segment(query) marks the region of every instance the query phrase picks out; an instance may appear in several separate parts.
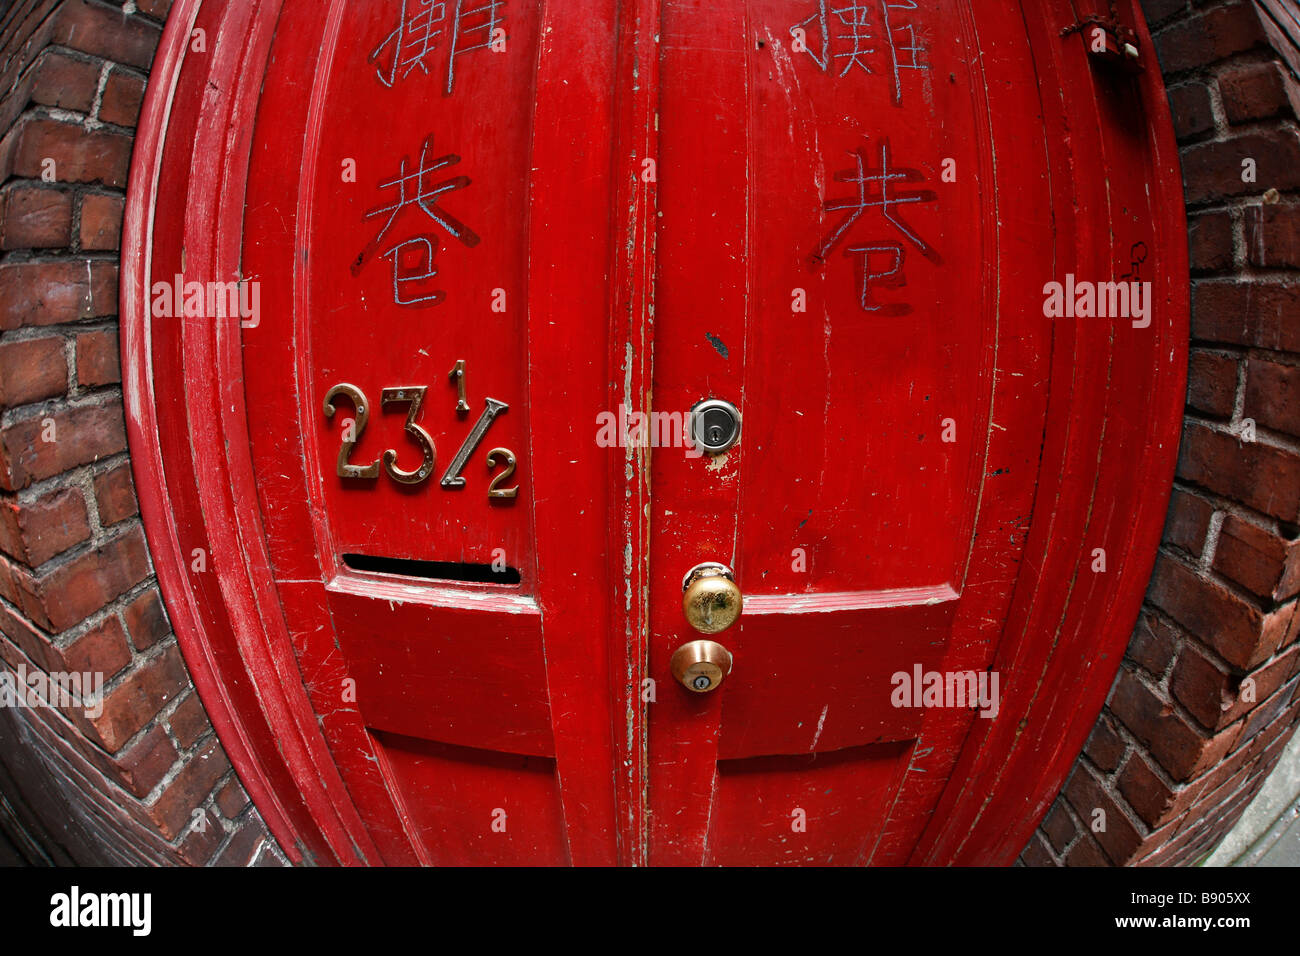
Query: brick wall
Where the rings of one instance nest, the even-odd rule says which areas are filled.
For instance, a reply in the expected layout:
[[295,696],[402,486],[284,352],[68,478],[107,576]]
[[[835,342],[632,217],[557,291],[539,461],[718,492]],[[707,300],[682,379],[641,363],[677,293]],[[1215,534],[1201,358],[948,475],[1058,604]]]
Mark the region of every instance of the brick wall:
[[117,343],[118,245],[135,124],[148,71],[171,0],[142,0],[113,4],[88,0],[19,0],[0,16],[0,410],[0,664],[12,672],[102,672],[105,683],[102,715],[87,717],[84,708],[0,708],[0,860],[89,864],[173,862],[216,865],[279,864],[285,861],[235,776],[194,690],[160,599],[138,515],[126,449]]
[[[1192,272],[1192,343],[1184,434],[1164,540],[1142,613],[1108,703],[1069,781],[1020,859],[1028,865],[1173,865],[1194,863],[1212,849],[1258,791],[1294,731],[1300,708],[1300,616],[1296,612],[1300,581],[1300,199],[1300,19],[1290,0],[1143,0],[1169,91],[1184,172]],[[1255,161],[1255,181],[1243,181],[1243,160]]]

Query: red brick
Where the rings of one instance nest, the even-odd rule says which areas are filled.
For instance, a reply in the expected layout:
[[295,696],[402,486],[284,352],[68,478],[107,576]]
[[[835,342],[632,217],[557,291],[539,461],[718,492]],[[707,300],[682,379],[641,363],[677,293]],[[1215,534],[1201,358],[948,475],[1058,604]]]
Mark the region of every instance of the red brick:
[[0,196],[4,200],[0,217],[0,250],[60,248],[69,246],[72,218],[72,195],[63,189],[24,182],[17,182],[4,189]]
[[1189,421],[1185,423],[1177,470],[1178,477],[1240,502],[1260,512],[1290,523],[1300,521],[1300,456],[1291,450],[1266,444],[1260,441],[1248,442],[1234,435],[1214,430],[1201,423]]
[[120,401],[116,400],[104,404],[63,409],[33,416],[0,428],[0,488],[19,491],[31,483],[123,451],[126,447],[123,415]]
[[1135,753],[1127,762],[1118,780],[1118,786],[1121,794],[1147,826],[1155,829],[1178,819],[1195,800],[1203,788],[1201,784],[1195,783],[1182,787],[1171,787],[1160,777],[1140,755]]
[[1249,669],[1268,658],[1279,645],[1290,619],[1276,614],[1265,614],[1253,605],[1241,599],[1220,582],[1200,575],[1186,566],[1163,555],[1158,556],[1147,599],[1185,628],[1203,640],[1231,665],[1243,669]]
[[1233,225],[1231,215],[1226,211],[1214,211],[1188,217],[1188,233],[1190,264],[1193,271],[1212,272],[1230,269],[1234,263]]
[[1300,368],[1282,365],[1265,359],[1253,358],[1247,360],[1243,414],[1262,427],[1294,436],[1300,436]]
[[[1270,188],[1293,190],[1300,186],[1300,135],[1296,130],[1280,126],[1264,131],[1245,132],[1224,140],[1214,140],[1186,147],[1181,153],[1185,196],[1188,203],[1193,203],[1259,194]],[[1254,159],[1255,177],[1253,181],[1243,181],[1243,161]]]
[[[1296,673],[1300,662],[1300,645],[1296,645],[1281,653],[1265,665],[1252,673],[1248,679],[1253,682],[1253,691],[1254,703],[1242,700],[1241,706],[1243,713],[1258,709],[1262,704],[1273,700]],[[1289,703],[1289,690],[1280,694],[1283,708]],[[1248,721],[1243,731],[1243,737],[1254,730]]]
[[56,555],[89,539],[90,529],[85,504],[80,488],[67,488],[24,503],[5,497],[0,499],[0,550],[33,568],[38,567]]
[[1070,850],[1064,860],[1064,865],[1068,867],[1108,867],[1112,865],[1095,841],[1085,834]]
[[[5,638],[41,669],[47,672],[63,669],[61,657],[51,643],[49,638],[34,628],[30,622],[11,612],[6,605],[0,602],[0,656],[16,665],[18,658],[14,655],[7,652]],[[0,558],[0,566],[5,562]]]
[[10,330],[25,326],[52,325],[117,314],[117,262],[103,260],[75,259],[0,264],[0,330]]
[[30,114],[23,119],[10,135],[15,136],[11,160],[11,174],[20,178],[40,179],[44,170],[43,161],[48,158],[55,160],[54,175],[56,182],[97,183],[117,188],[125,187],[132,146],[132,136],[107,129],[88,131],[80,124]]
[[120,237],[124,211],[124,197],[92,193],[82,196],[80,227],[80,238],[81,248],[88,251],[117,250],[120,245]]
[[1292,621],[1279,645],[1279,650],[1285,649],[1295,643],[1300,642],[1300,613],[1296,613],[1292,615]]
[[1231,723],[1240,713],[1236,678],[1221,669],[1190,644],[1182,649],[1168,684],[1170,692],[1202,726],[1211,731],[1217,731]]
[[154,23],[125,13],[120,9],[92,0],[69,0],[60,9],[54,32],[54,41],[60,45],[147,70],[150,65],[161,34],[161,29]]
[[146,84],[143,78],[116,67],[109,74],[102,97],[98,116],[103,121],[121,126],[135,127],[142,104]]
[[208,864],[227,836],[213,812],[205,809],[203,813],[203,819],[191,829],[180,845],[180,855],[182,860],[192,866],[203,866]]
[[123,463],[108,471],[94,477],[93,484],[100,519],[102,526],[110,526],[137,514],[138,509],[133,489],[129,464]]
[[1157,33],[1153,38],[1163,72],[1174,73],[1209,64],[1262,44],[1266,39],[1253,5],[1245,0],[1237,1],[1175,23]]
[[1226,781],[1257,759],[1267,745],[1264,741],[1244,746],[1244,738],[1239,736],[1237,745],[1229,756],[1192,782],[1201,786],[1201,793],[1208,794],[1216,790]]
[[[1085,765],[1080,764],[1076,767],[1063,792],[1084,827],[1091,833],[1113,864],[1122,865],[1130,858],[1134,850],[1142,841],[1142,834],[1110,793]],[[1098,832],[1093,830],[1095,822],[1094,813],[1098,808],[1105,813],[1104,828]]]
[[1151,755],[1174,781],[1186,782],[1218,763],[1236,741],[1241,728],[1233,726],[1212,737],[1205,737],[1177,714],[1169,703],[1161,699],[1148,687],[1129,672],[1122,670],[1109,702],[1110,710],[1149,751]]
[[242,867],[250,864],[266,838],[266,830],[259,820],[249,820],[236,833],[227,845],[213,862],[212,866],[223,867]]
[[1194,340],[1229,343],[1283,351],[1300,352],[1300,324],[1289,319],[1300,311],[1300,284],[1236,279],[1201,279],[1193,282],[1192,336]]
[[1062,852],[1078,832],[1078,827],[1063,803],[1058,801],[1044,819],[1040,829],[1046,835],[1052,846],[1058,853]]
[[38,576],[16,574],[21,600],[20,606],[36,625],[52,632],[65,630],[102,608],[115,598],[143,580],[149,573],[145,543],[141,529],[136,527],[101,546],[83,553]]
[[98,625],[89,630],[63,651],[62,655],[67,669],[78,673],[93,672],[102,673],[106,683],[132,660],[124,630],[116,615],[109,615]]
[[1211,520],[1214,513],[1214,506],[1204,498],[1177,488],[1173,491],[1163,536],[1163,540],[1198,558],[1201,554]]
[[67,391],[67,366],[62,338],[56,336],[0,343],[0,409],[39,401],[63,394]]
[[174,0],[137,0],[136,6],[139,11],[160,21],[165,21]]
[[215,738],[200,752],[194,755],[170,784],[148,809],[150,818],[154,820],[165,839],[172,840],[190,824],[193,812],[206,798],[215,784],[231,767]]
[[1283,692],[1276,693],[1267,699],[1250,714],[1241,732],[1240,741],[1247,741],[1264,732],[1276,732],[1274,725],[1276,721],[1282,720],[1284,728],[1294,722],[1292,718],[1283,720],[1279,716],[1288,710],[1290,698],[1294,690],[1295,685],[1288,683]]
[[168,623],[158,591],[152,587],[142,592],[124,611],[124,619],[133,643],[137,650],[143,651],[155,645],[169,633]]
[[1287,540],[1233,515],[1229,515],[1222,525],[1213,562],[1214,569],[1253,593],[1274,602],[1284,601],[1300,593],[1300,540]]
[[1149,27],[1154,28],[1163,21],[1176,13],[1184,13],[1187,7],[1187,0],[1141,0],[1141,7]]
[[1297,720],[1300,716],[1300,702],[1294,701],[1287,705],[1286,700],[1293,692],[1300,692],[1300,680],[1291,680],[1274,698],[1270,698],[1260,709],[1253,713],[1243,733],[1243,737],[1248,731],[1252,733],[1251,742],[1244,750],[1257,755],[1253,767],[1260,768],[1273,766],[1291,741],[1295,733]]
[[33,70],[34,78],[30,96],[33,102],[46,106],[84,113],[89,113],[98,89],[100,66],[87,60],[78,59],[58,50],[46,49],[39,57]]
[[218,791],[215,797],[215,805],[226,818],[233,820],[238,817],[249,804],[249,798],[237,777],[233,777]]
[[76,722],[108,752],[115,753],[131,738],[147,725],[168,702],[188,686],[188,676],[178,649],[174,646],[146,662],[105,695],[103,713],[97,718],[76,717]]
[[161,726],[154,726],[132,747],[121,755],[117,761],[120,771],[119,777],[126,788],[136,797],[144,797],[162,780],[179,758],[179,753]]
[[1230,810],[1248,783],[1249,768],[1243,768],[1212,791],[1206,790],[1194,803],[1179,829],[1179,836],[1184,838],[1189,843],[1194,842],[1196,838],[1186,836],[1190,833],[1209,833],[1214,831],[1217,825]]
[[1108,773],[1113,771],[1119,766],[1128,746],[1113,728],[1109,720],[1103,715],[1097,722],[1085,745],[1085,753],[1101,770]]
[[78,384],[89,387],[120,383],[121,379],[118,345],[118,337],[116,328],[79,333],[76,338],[76,363]]
[[1300,268],[1300,206],[1288,203],[1265,204],[1259,203],[1247,206],[1244,210],[1245,244],[1248,259],[1252,265],[1269,268]]
[[22,594],[18,586],[18,579],[23,573],[22,568],[0,554],[0,596],[16,606],[20,606],[22,601]]
[[1214,129],[1214,121],[1209,88],[1203,81],[1194,80],[1186,83],[1170,86],[1167,92],[1176,136],[1179,141],[1189,140]]
[[211,725],[198,695],[197,692],[190,694],[175,710],[169,720],[169,724],[181,747],[188,749],[201,737],[211,731]]
[[1222,101],[1229,122],[1235,124],[1281,115],[1295,116],[1300,110],[1296,85],[1276,62],[1248,64],[1223,71],[1218,78]]
[[1236,357],[1201,351],[1193,350],[1189,359],[1188,406],[1211,417],[1228,420],[1232,416],[1237,388],[1238,362]]
[[1180,634],[1170,625],[1147,610],[1140,618],[1126,653],[1127,658],[1158,679],[1165,673],[1173,659],[1180,643]]

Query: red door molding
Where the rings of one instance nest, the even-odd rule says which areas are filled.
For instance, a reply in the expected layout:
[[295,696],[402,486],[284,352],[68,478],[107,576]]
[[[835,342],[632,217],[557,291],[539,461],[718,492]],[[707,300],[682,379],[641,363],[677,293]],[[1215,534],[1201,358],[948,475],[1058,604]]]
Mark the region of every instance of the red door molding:
[[[377,862],[377,853],[345,791],[311,710],[267,571],[267,557],[259,535],[242,400],[238,328],[189,327],[174,341],[181,354],[159,355],[152,345],[149,288],[160,221],[170,227],[168,249],[181,254],[191,274],[220,275],[238,267],[241,219],[223,218],[220,211],[241,203],[252,111],[279,10],[279,3],[218,4],[179,0],[170,12],[143,107],[133,157],[123,230],[121,288],[123,383],[134,476],[155,567],[179,643],[215,730],[267,825],[292,862]],[[195,425],[206,445],[196,460],[160,440],[160,424],[170,421]],[[195,580],[190,573],[196,550],[181,543],[181,529],[201,529],[214,573]],[[186,58],[196,28],[214,39],[227,31],[245,41],[204,44],[207,53]],[[156,368],[161,364],[184,372],[176,391],[158,393]],[[165,167],[164,156],[168,144],[183,144],[185,156]],[[216,559],[221,553],[247,556],[247,564]],[[252,536],[242,535],[239,520],[252,521]]]
[[[702,541],[733,539],[747,504],[722,485],[700,498],[676,460],[631,452],[579,458],[572,476],[540,467],[521,494],[533,509],[519,525],[539,565],[519,567],[530,594],[425,589],[416,600],[399,584],[346,569],[330,548],[353,533],[328,512],[340,499],[321,471],[303,409],[321,405],[307,302],[322,308],[315,263],[333,252],[314,245],[319,168],[337,161],[320,146],[338,49],[358,40],[344,4],[262,0],[239,4],[178,0],[168,20],[140,120],[126,209],[121,290],[123,379],[134,474],[150,548],[175,631],[215,729],[272,833],[294,861],[352,864],[435,862],[444,859],[413,796],[467,748],[510,754],[476,762],[529,781],[532,804],[559,807],[554,843],[534,850],[576,863],[710,862],[706,814],[689,808],[678,833],[661,825],[676,798],[716,787],[719,761],[767,760],[783,746],[734,734],[716,703],[696,706],[665,679],[667,655],[682,637],[659,615],[686,551],[659,511],[709,507],[726,516]],[[969,4],[951,3],[951,22],[972,77],[1011,76],[1014,62],[1037,78],[1036,88],[983,84],[971,97],[975,161],[981,186],[963,288],[976,290],[969,333],[971,429],[984,444],[965,457],[953,575],[892,592],[858,564],[848,585],[815,594],[846,633],[869,627],[936,635],[934,667],[1000,673],[1004,692],[995,718],[937,711],[872,742],[831,727],[837,748],[885,746],[870,759],[890,761],[872,844],[855,861],[1005,865],[1013,861],[1062,783],[1101,709],[1143,598],[1166,513],[1182,414],[1187,350],[1187,258],[1181,182],[1162,81],[1153,61],[1131,77],[1097,61],[1050,0],[1024,0],[1017,15],[981,34]],[[744,78],[661,45],[660,29],[687,30],[671,3],[517,3],[515,44],[531,51],[530,135],[522,234],[522,389],[508,418],[531,463],[546,453],[535,436],[583,429],[581,396],[603,389],[607,408],[646,409],[710,367],[684,347],[688,316],[655,306],[673,302],[672,274],[707,265],[722,281],[728,265],[668,247],[660,230],[689,228],[692,206],[711,194],[642,186],[630,167],[686,143],[691,87],[717,69],[719,97],[749,95]],[[416,727],[400,709],[378,716],[332,705],[325,689],[353,676],[387,690],[368,618],[424,632],[450,622],[502,680],[463,707],[519,705],[519,724],[503,737],[435,714]],[[1043,283],[1070,275],[1115,278],[1140,242],[1155,304],[1150,326],[1036,317]],[[153,316],[150,289],[177,274],[200,281],[279,277],[263,287],[260,331],[226,320]],[[796,594],[755,585],[739,634],[754,654],[802,610]],[[429,131],[410,118],[391,136],[394,155],[413,152]],[[717,317],[756,351],[771,344],[721,303]],[[1021,235],[998,220],[1001,210],[1023,213],[1046,201]],[[1151,46],[1135,3],[1120,4],[1142,50]],[[556,379],[538,356],[569,354],[571,380]],[[605,342],[565,338],[585,329],[574,316],[604,323]],[[744,446],[721,469],[758,468],[762,459]],[[662,682],[652,716],[640,694],[647,676]],[[665,741],[681,740],[693,756],[675,765]],[[723,175],[725,157],[713,156],[700,176]],[[492,643],[505,619],[514,630],[498,651]],[[1093,571],[1095,548],[1105,551],[1105,572]]]

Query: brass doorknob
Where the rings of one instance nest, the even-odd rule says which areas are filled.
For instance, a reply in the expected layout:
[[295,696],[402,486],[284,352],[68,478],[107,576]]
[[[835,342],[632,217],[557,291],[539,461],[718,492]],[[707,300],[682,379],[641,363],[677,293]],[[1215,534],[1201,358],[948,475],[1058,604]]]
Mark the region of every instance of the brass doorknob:
[[713,640],[695,640],[679,646],[670,659],[670,669],[674,677],[685,687],[695,693],[704,693],[714,690],[728,674],[732,667],[732,656],[726,648]]
[[734,581],[731,570],[724,565],[712,562],[698,564],[688,572],[683,581],[683,608],[687,621],[697,630],[706,634],[719,633],[731,625],[740,615],[743,605],[743,595]]

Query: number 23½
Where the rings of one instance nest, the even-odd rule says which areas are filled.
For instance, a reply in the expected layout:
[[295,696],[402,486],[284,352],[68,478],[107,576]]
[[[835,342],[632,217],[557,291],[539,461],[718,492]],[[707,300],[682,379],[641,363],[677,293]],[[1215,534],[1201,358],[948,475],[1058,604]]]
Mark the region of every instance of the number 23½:
[[[381,407],[406,403],[409,407],[404,429],[422,453],[422,461],[416,470],[405,470],[397,466],[398,451],[390,448],[382,453],[382,466],[389,477],[400,484],[415,485],[426,481],[435,469],[436,449],[432,438],[416,421],[424,401],[427,386],[384,387],[381,392]],[[342,478],[373,479],[379,477],[381,458],[364,465],[353,464],[348,460],[367,425],[371,406],[363,391],[349,382],[332,386],[324,397],[323,410],[327,419],[333,418],[336,411],[335,398],[347,398],[355,408],[355,421],[344,428],[335,472]],[[440,483],[443,488],[461,488],[467,483],[461,472],[497,415],[508,410],[508,404],[492,398],[486,398],[484,410],[453,458]],[[506,488],[500,487],[516,470],[517,458],[509,448],[495,447],[487,453],[487,466],[490,472],[500,461],[505,467],[489,482],[488,498],[516,498],[519,485]],[[457,408],[463,413],[469,409],[464,397],[464,360],[457,362],[450,375],[459,385],[460,397]]]

